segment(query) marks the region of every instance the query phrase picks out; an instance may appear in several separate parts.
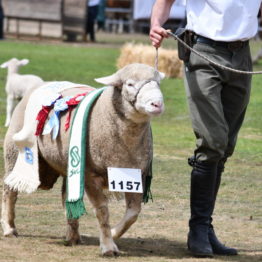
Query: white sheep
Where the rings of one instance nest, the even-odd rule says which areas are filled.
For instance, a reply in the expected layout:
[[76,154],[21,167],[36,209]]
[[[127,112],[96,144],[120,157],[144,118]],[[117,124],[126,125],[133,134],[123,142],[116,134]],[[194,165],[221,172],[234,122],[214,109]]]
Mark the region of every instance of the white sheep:
[[15,58],[13,58],[8,61],[3,63],[0,67],[3,68],[8,68],[8,71],[6,84],[5,88],[7,97],[6,106],[6,116],[5,127],[9,126],[10,121],[12,113],[15,107],[17,100],[20,100],[24,95],[26,91],[32,88],[39,86],[44,82],[40,77],[33,75],[30,74],[24,75],[19,74],[18,71],[20,66],[23,66],[29,63],[28,59],[19,60]]
[[[110,256],[118,255],[119,251],[113,239],[116,239],[123,235],[136,220],[141,210],[141,204],[143,197],[143,193],[125,193],[126,207],[125,215],[119,223],[111,229],[109,222],[108,199],[104,189],[108,188],[107,167],[130,168],[141,169],[143,185],[145,188],[145,182],[153,155],[150,122],[151,117],[160,115],[164,109],[163,97],[159,85],[163,75],[150,66],[139,64],[131,64],[118,71],[111,76],[95,79],[100,83],[109,86],[100,96],[93,106],[89,119],[86,146],[85,190],[94,208],[99,223],[100,233],[100,247],[103,255]],[[39,174],[41,183],[40,188],[47,189],[52,188],[58,177],[63,176],[62,197],[64,203],[66,195],[65,189],[66,185],[68,151],[69,143],[69,133],[60,130],[57,139],[53,142],[49,135],[38,137],[37,141],[39,153]],[[23,123],[24,113],[29,96],[27,94],[18,105],[15,110],[5,138],[4,147],[5,171],[5,177],[12,171],[17,157],[17,149],[12,139],[13,135],[21,129]],[[5,237],[18,234],[14,223],[15,213],[15,204],[18,192],[4,184],[1,222]],[[80,242],[77,219],[67,219],[68,226],[66,239],[70,246]],[[63,96],[78,94],[81,90],[77,87],[63,91]],[[66,113],[61,118],[61,126],[65,125]]]

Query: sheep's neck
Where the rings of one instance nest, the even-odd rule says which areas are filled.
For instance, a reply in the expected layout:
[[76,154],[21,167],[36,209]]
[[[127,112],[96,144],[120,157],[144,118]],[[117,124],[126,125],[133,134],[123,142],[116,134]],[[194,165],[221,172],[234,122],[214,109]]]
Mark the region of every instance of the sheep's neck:
[[[137,112],[135,110],[131,104],[124,99],[123,99],[121,95],[113,91],[112,99],[108,100],[107,99],[108,105],[106,105],[109,118],[112,123],[112,128],[114,129],[114,133],[118,135],[119,139],[121,140],[123,144],[128,145],[129,149],[131,147],[137,148],[143,141],[143,140],[147,138],[149,129],[150,127],[149,118],[141,115]],[[134,117],[136,121],[133,121]]]
[[127,145],[129,148],[132,147],[136,148],[140,146],[147,137],[150,126],[149,123],[138,124],[136,123],[131,123],[126,121],[122,121],[118,119],[117,118],[115,127],[117,127],[114,131],[118,133],[120,139],[122,140],[123,144]]
[[[134,147],[135,148],[141,144],[148,134],[148,131],[150,127],[150,125],[149,121],[138,123],[131,120],[125,115],[128,113],[122,114],[124,113],[116,109],[116,108],[112,106],[113,111],[109,111],[109,114],[111,118],[113,123],[114,133],[117,134],[122,143],[126,145],[130,148],[130,147]],[[118,117],[114,116],[118,115]]]
[[18,68],[10,68],[9,66],[8,71],[8,75],[7,73],[8,77],[12,75],[13,74],[17,74],[18,72]]

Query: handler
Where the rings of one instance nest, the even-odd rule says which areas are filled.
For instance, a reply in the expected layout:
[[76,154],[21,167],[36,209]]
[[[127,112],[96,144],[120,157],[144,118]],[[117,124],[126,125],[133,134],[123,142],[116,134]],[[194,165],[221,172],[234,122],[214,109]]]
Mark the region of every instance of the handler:
[[2,0],[0,0],[0,40],[3,40],[4,38],[4,13],[2,4]]
[[[251,82],[251,75],[238,74],[215,67],[192,52],[187,61],[185,57],[185,73],[186,91],[190,112],[193,130],[196,137],[196,148],[194,152],[194,156],[189,159],[189,163],[193,168],[191,175],[191,190],[190,199],[191,217],[189,221],[188,248],[193,256],[211,257],[215,254],[222,255],[237,255],[237,249],[227,247],[220,243],[215,234],[212,224],[212,215],[224,165],[228,157],[232,156],[236,143],[237,135],[242,124],[250,96]],[[258,27],[257,15],[261,4],[261,0],[248,1],[244,0],[186,0],[187,18],[187,29],[192,31],[191,39],[193,48],[218,63],[236,69],[246,71],[252,71],[252,65],[248,39],[252,38],[256,34]],[[168,33],[162,26],[168,18],[171,7],[175,0],[156,0],[152,11],[150,36],[153,46],[160,47],[162,40],[168,37]]]
[[[89,33],[90,37],[89,39],[91,42],[95,42],[96,41],[95,36],[95,21],[97,17],[98,13],[100,0],[88,0],[87,3],[87,13],[86,28],[86,32],[87,36]],[[86,39],[87,41],[87,38]]]

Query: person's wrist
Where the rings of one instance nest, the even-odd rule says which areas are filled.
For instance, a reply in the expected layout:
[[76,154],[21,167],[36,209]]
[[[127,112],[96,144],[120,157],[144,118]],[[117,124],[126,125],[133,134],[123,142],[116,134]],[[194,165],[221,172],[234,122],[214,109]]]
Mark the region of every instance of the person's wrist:
[[160,28],[162,27],[158,24],[155,24],[151,25],[151,28]]
[[152,22],[151,23],[151,28],[160,27],[161,27],[161,25],[158,21],[154,21]]

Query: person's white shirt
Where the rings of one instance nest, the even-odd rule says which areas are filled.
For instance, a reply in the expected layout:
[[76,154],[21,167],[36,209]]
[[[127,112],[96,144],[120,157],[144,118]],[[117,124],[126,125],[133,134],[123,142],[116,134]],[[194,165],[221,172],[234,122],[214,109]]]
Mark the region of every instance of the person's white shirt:
[[187,0],[186,6],[187,18],[187,29],[194,31],[197,34],[218,41],[229,41],[246,40],[254,37],[258,29],[258,21],[257,17],[260,5],[261,5],[261,0]]
[[94,6],[99,5],[100,1],[101,0],[88,0],[87,4],[89,5],[87,6]]

